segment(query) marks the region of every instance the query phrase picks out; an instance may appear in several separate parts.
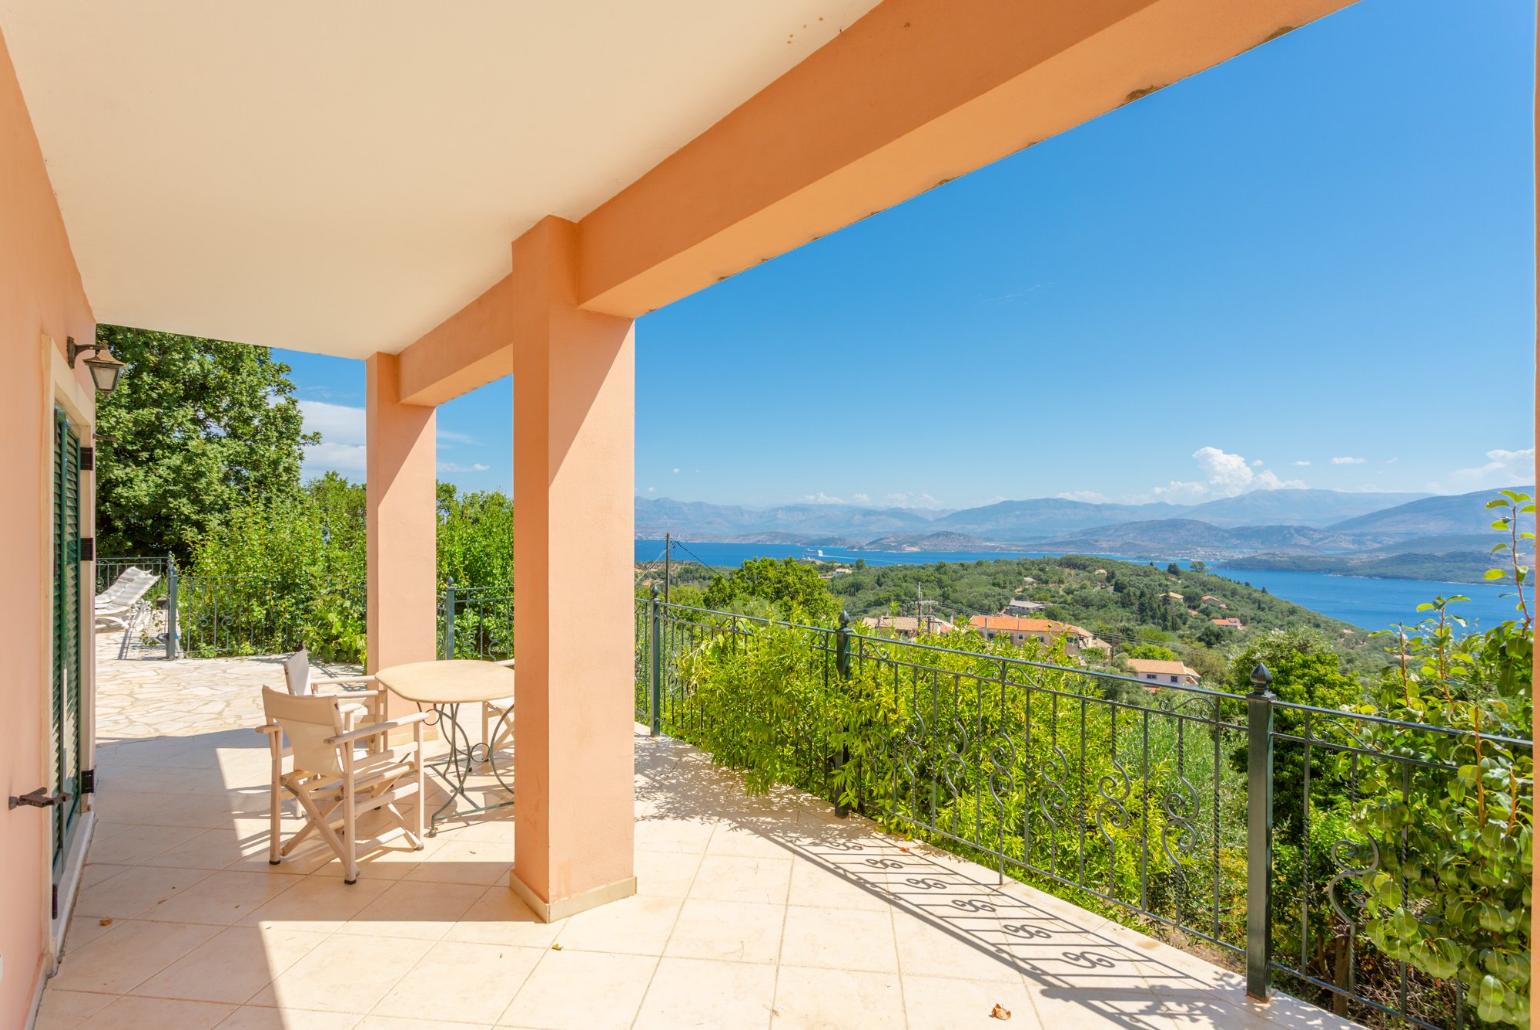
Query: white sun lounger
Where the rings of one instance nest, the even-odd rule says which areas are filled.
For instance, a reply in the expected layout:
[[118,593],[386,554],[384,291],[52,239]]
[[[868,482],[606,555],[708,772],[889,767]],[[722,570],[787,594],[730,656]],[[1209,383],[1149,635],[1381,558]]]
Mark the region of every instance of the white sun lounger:
[[127,570],[105,591],[95,598],[95,617],[98,627],[127,628],[129,619],[141,603],[144,597],[159,578],[156,574],[134,567]]

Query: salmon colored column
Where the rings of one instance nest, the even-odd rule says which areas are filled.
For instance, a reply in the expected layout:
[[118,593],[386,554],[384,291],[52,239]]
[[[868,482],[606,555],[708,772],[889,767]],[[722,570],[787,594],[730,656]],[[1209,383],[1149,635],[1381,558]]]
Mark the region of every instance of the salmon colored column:
[[[403,404],[399,400],[399,357],[378,352],[366,362],[367,457],[366,462],[367,521],[367,666],[370,671],[399,663],[434,659],[436,649],[436,518],[435,407]],[[392,710],[405,704],[392,697]]]
[[631,319],[580,311],[575,304],[576,226],[559,218],[545,218],[514,243],[513,254],[515,287],[514,355],[515,648],[517,659],[515,738],[515,862],[510,885],[542,918],[550,921],[633,893],[633,673],[634,337]]

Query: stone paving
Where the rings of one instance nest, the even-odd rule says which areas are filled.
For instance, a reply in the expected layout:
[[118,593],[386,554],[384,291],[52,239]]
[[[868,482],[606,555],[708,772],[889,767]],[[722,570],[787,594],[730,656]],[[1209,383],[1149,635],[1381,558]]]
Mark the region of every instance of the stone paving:
[[636,896],[553,924],[540,924],[506,887],[514,847],[511,810],[453,822],[418,853],[390,843],[367,857],[359,883],[347,887],[328,851],[308,847],[277,868],[266,865],[268,753],[256,733],[258,686],[282,678],[274,660],[165,662],[148,649],[121,649],[99,638],[99,826],[58,975],[48,984],[39,1027],[179,1028],[684,1027],[995,1027],[1094,1027],[1339,1027],[1348,1025],[1322,1010],[1280,996],[1264,1007],[1245,1000],[1239,976],[967,862],[879,831],[861,819],[835,819],[827,805],[793,791],[749,798],[736,777],[687,745],[638,733],[636,745]]

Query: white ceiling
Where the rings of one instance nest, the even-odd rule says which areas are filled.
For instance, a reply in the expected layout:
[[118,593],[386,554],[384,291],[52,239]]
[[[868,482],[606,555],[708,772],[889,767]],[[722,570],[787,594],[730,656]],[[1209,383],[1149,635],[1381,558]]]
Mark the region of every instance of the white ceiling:
[[508,272],[510,241],[546,213],[578,219],[801,60],[874,5],[875,0],[384,0],[263,0],[257,4],[193,0],[0,0],[0,23],[20,79],[90,299],[98,320],[355,357],[401,349]]

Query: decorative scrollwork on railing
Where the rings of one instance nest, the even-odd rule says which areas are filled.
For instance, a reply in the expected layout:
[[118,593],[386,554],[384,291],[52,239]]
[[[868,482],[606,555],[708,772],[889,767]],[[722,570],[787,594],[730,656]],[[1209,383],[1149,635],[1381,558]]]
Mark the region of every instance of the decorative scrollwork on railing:
[[1042,777],[1048,789],[1039,793],[1039,808],[1052,830],[1057,832],[1061,825],[1067,820],[1072,800],[1065,784],[1070,779],[1070,763],[1063,750],[1055,743],[1051,748],[1048,760],[1042,773]]
[[959,719],[953,718],[949,738],[941,748],[935,758],[939,778],[945,786],[946,794],[945,803],[949,805],[967,791],[969,767],[968,760],[971,741],[967,728]]
[[988,769],[986,781],[989,792],[1002,816],[1016,792],[1016,754],[1014,746],[1008,739],[1000,738],[987,751]]
[[1114,754],[1112,761],[1113,772],[1105,774],[1098,780],[1097,791],[1102,799],[1095,808],[1094,815],[1098,830],[1110,849],[1116,848],[1116,842],[1111,834],[1113,830],[1120,831],[1128,829],[1131,818],[1126,804],[1131,794],[1132,783],[1126,769]]
[[1331,847],[1331,856],[1333,864],[1339,867],[1338,871],[1327,883],[1326,894],[1331,907],[1344,922],[1356,929],[1360,921],[1347,913],[1337,890],[1343,881],[1349,879],[1361,880],[1380,868],[1380,856],[1377,843],[1370,837],[1362,841],[1338,840]]
[[1196,787],[1180,773],[1161,795],[1160,801],[1161,809],[1165,817],[1161,833],[1162,848],[1168,859],[1179,869],[1190,857],[1197,838],[1197,832],[1193,821],[1199,810],[1199,799]]

